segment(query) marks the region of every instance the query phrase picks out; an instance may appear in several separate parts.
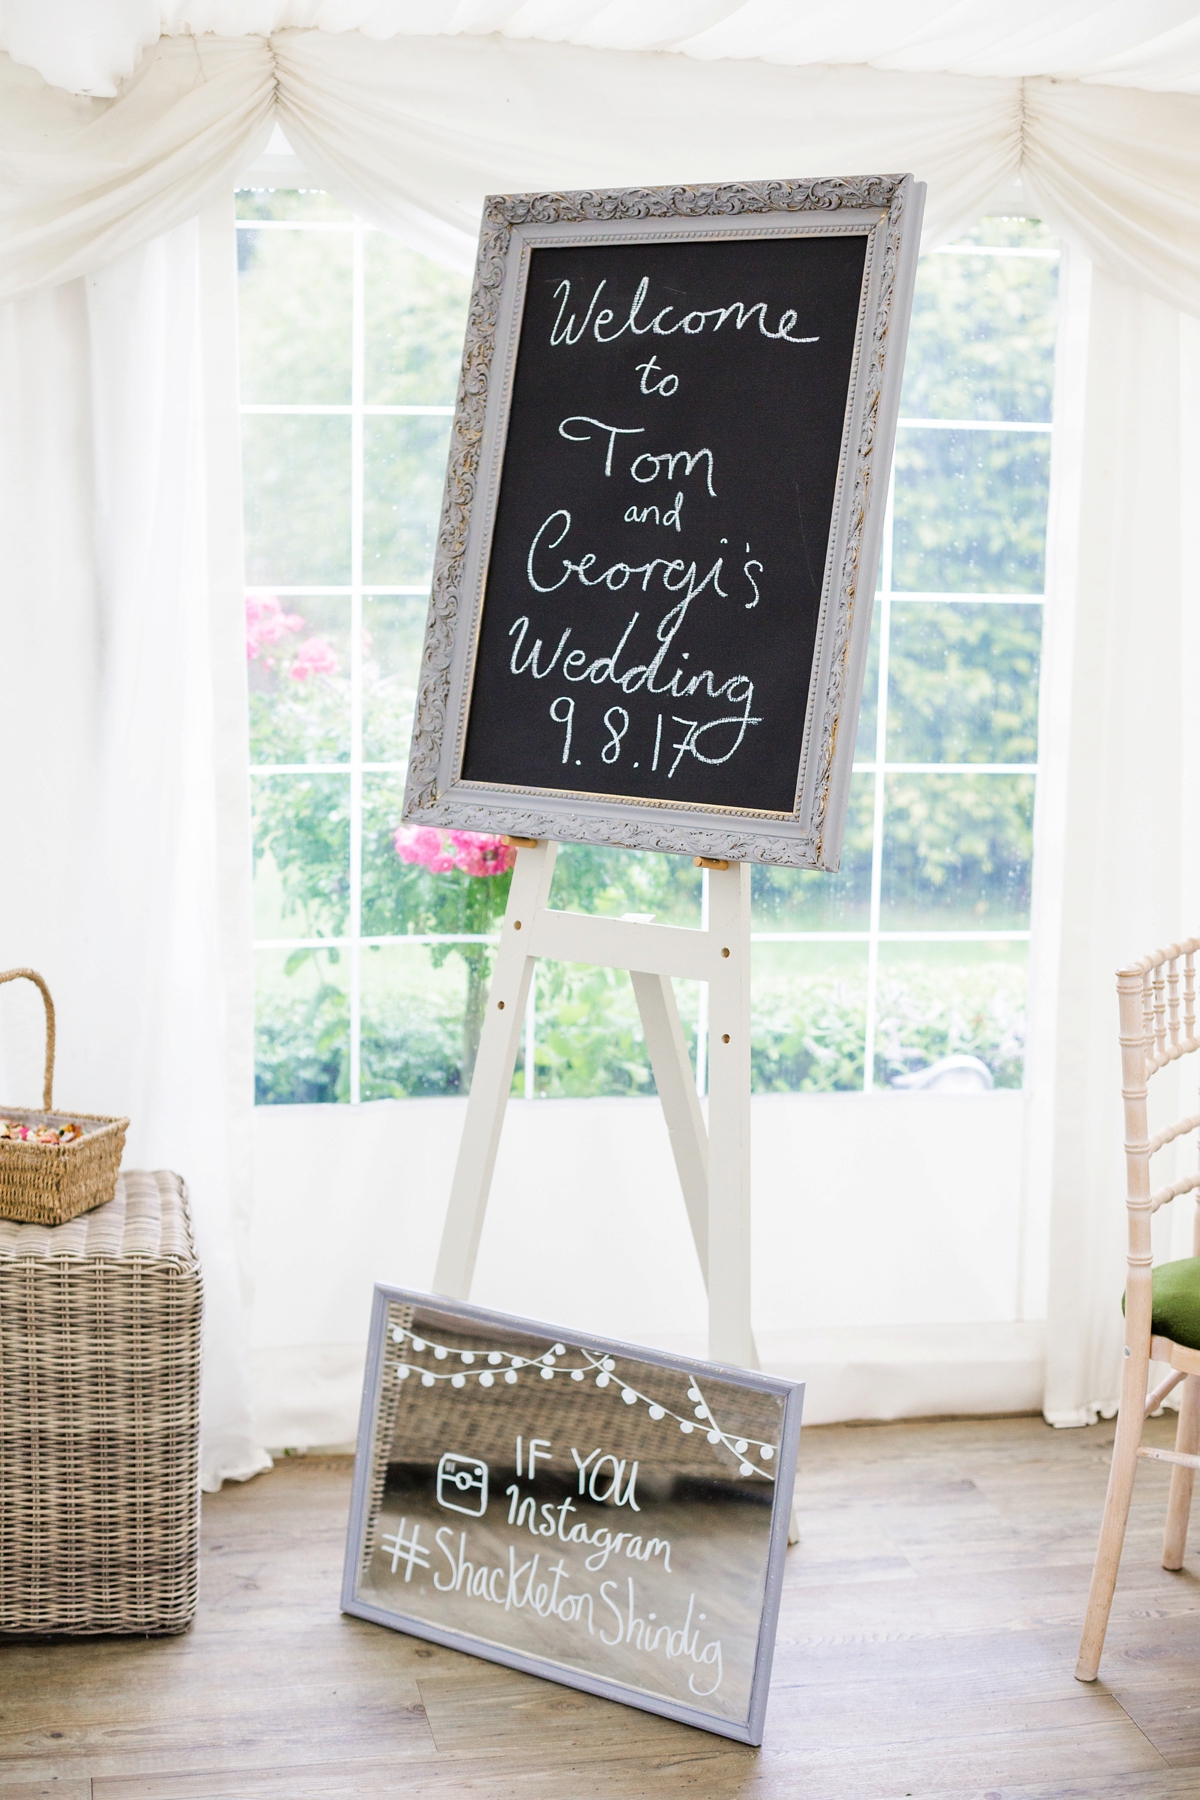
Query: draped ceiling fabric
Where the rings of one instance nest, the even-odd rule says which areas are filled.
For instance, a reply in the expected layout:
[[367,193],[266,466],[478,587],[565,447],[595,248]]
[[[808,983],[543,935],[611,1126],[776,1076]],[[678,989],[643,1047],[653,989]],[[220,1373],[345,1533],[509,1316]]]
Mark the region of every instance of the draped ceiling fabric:
[[498,36],[394,36],[381,41],[354,32],[282,30],[269,37],[161,37],[111,100],[70,96],[11,58],[0,63],[0,158],[6,197],[0,200],[0,297],[71,278],[180,223],[231,182],[265,141],[273,116],[309,167],[373,221],[460,268],[471,267],[481,200],[487,191],[754,178],[787,173],[913,168],[928,182],[927,229],[932,242],[957,232],[998,189],[1020,177],[1037,207],[1107,271],[1184,310],[1200,313],[1200,97],[1037,77],[990,77],[845,66],[800,67],[572,47]]
[[1009,76],[1038,74],[1156,90],[1200,92],[1200,20],[1190,0],[1009,0],[1003,7],[990,0],[860,0],[853,7],[836,0],[589,0],[303,0],[0,0],[0,46],[55,85],[72,92],[111,96],[161,34],[265,35],[287,28],[358,31],[365,37],[492,35],[606,49],[672,52],[703,60],[758,60],[788,64],[868,64],[880,68]]
[[[1075,398],[1058,415],[1074,446],[1054,497],[1053,604],[1048,610],[1031,999],[1029,1182],[1050,1194],[1047,1416],[1071,1424],[1111,1404],[1119,1388],[1121,1163],[1112,971],[1126,957],[1196,925],[1200,871],[1186,841],[1196,816],[1192,714],[1200,667],[1195,561],[1183,533],[1200,457],[1200,14],[1175,0],[1046,5],[1046,0],[871,0],[853,8],[815,0],[529,0],[521,6],[478,0],[190,0],[0,0],[0,290],[7,375],[22,398],[6,426],[14,528],[0,543],[13,617],[38,590],[37,521],[52,539],[45,607],[85,615],[92,638],[65,739],[47,745],[46,793],[72,795],[71,744],[85,757],[89,717],[164,718],[152,631],[185,628],[197,565],[147,561],[136,541],[170,547],[174,504],[162,484],[112,486],[111,470],[139,468],[129,432],[156,429],[182,471],[203,410],[195,395],[204,315],[179,303],[189,250],[177,233],[234,184],[279,122],[309,171],[370,220],[449,264],[468,268],[485,192],[910,169],[927,182],[930,241],[952,236],[1014,185],[1073,245]],[[193,1155],[187,1096],[205,1104],[231,1146],[246,1129],[245,1019],[232,1018],[241,902],[193,921],[213,975],[186,990],[191,1032],[166,1027],[182,1002],[160,971],[183,968],[178,947],[123,928],[128,982],[151,998],[118,1019],[106,974],[83,1012],[122,1038],[124,1064],[145,1067],[143,1105],[164,1120],[157,1155]],[[125,748],[107,762],[106,818],[154,818],[181,894],[215,894],[245,822],[229,786],[237,679],[227,645],[210,659],[189,657],[175,758]],[[233,1297],[245,1177],[198,1147],[198,1208],[221,1301],[222,1352],[209,1375],[210,1482],[253,1468]],[[154,794],[151,815],[134,810],[145,788],[187,761],[199,835]],[[61,915],[33,891],[0,897],[0,933],[19,922],[32,938]],[[41,635],[6,633],[5,677],[34,691]],[[141,417],[119,417],[106,369],[145,377]],[[52,444],[90,436],[89,462],[64,486]],[[37,744],[38,713],[11,711],[10,760]],[[79,884],[85,870],[61,846],[46,865]],[[225,827],[205,811],[226,782]],[[88,1068],[111,1076],[99,1034]],[[55,556],[76,570],[56,585]],[[121,861],[103,865],[119,892]]]

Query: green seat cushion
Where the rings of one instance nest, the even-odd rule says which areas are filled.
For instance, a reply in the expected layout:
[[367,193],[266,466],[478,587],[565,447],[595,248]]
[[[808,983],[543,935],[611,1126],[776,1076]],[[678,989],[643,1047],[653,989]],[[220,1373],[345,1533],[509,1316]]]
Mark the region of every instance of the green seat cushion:
[[1152,1332],[1188,1348],[1200,1350],[1200,1257],[1192,1257],[1159,1265],[1152,1270]]

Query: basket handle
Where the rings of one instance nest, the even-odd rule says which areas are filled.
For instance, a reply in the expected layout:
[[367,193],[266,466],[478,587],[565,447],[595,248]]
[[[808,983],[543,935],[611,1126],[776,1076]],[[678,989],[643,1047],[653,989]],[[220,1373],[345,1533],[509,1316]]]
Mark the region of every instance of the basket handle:
[[43,1094],[43,1111],[52,1112],[52,1097],[56,1034],[54,1005],[47,985],[41,975],[29,968],[16,968],[0,973],[0,984],[19,978],[25,978],[34,983],[40,990],[44,1001],[46,1024],[46,1049]]

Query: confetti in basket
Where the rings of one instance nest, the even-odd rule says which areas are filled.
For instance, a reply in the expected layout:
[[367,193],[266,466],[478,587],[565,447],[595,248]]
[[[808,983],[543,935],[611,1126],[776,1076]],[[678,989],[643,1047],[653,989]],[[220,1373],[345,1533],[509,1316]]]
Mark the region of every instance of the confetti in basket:
[[55,1045],[55,1016],[52,998],[44,979],[32,969],[19,968],[0,973],[0,984],[19,978],[31,980],[42,993],[46,1018],[46,1052],[42,1111],[0,1106],[0,1218],[26,1223],[60,1225],[113,1199],[129,1119],[54,1111],[52,1098]]

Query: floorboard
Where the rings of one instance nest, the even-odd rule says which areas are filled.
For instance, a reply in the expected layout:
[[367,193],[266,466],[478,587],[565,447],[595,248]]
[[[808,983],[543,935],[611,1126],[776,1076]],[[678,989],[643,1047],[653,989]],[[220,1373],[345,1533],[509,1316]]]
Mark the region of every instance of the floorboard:
[[[804,1433],[797,1495],[804,1540],[788,1556],[765,1744],[759,1752],[341,1616],[337,1607],[351,1468],[344,1458],[291,1457],[257,1480],[205,1498],[201,1605],[194,1629],[177,1639],[5,1644],[0,1650],[0,1800],[333,1800],[404,1795],[405,1800],[982,1800],[1200,1800],[1200,1524],[1184,1571],[1168,1575],[1158,1564],[1169,1470],[1149,1463],[1141,1470],[1100,1682],[1083,1687],[1072,1674],[1107,1472],[1112,1424],[1056,1433],[1034,1418],[817,1428]],[[1169,1443],[1174,1419],[1150,1421],[1148,1439]]]

